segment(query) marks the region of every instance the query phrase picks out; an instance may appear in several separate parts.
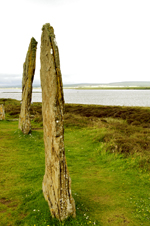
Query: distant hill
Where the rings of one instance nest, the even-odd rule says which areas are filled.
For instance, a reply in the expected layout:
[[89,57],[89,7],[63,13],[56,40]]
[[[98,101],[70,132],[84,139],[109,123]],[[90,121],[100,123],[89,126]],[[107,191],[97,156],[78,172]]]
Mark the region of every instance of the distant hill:
[[[86,87],[150,87],[150,81],[125,81],[123,82],[106,83],[84,83],[68,84],[63,84],[64,89],[65,88],[69,88]],[[21,84],[22,85],[20,81],[15,82],[15,84],[10,80],[7,84],[5,83],[1,83],[1,80],[0,83],[0,88],[17,88],[15,87],[21,88]],[[33,82],[33,87],[40,87],[40,82],[36,81]]]
[[129,86],[134,87],[132,86],[145,87],[150,87],[150,81],[127,81],[123,82],[110,83],[107,85],[114,86],[123,86],[128,87]]
[[125,87],[135,87],[133,86],[140,87],[150,87],[150,81],[124,81],[126,82],[122,82],[106,83],[87,83],[71,84],[64,84],[64,88],[73,87],[71,88],[76,87],[88,87],[93,86],[91,87],[96,86],[102,86],[106,87],[104,86],[112,87],[116,86]]

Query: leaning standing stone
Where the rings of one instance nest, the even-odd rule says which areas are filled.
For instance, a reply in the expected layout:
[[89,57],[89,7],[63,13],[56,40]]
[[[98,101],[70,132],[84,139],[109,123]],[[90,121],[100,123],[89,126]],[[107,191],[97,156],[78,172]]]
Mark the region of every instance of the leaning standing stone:
[[47,200],[52,216],[62,221],[63,220],[70,216],[75,217],[76,213],[75,208],[75,203],[71,193],[71,181],[67,167],[64,144],[64,130],[63,126],[64,116],[64,101],[62,84],[62,80],[60,68],[59,55],[58,49],[55,38],[53,27],[50,26],[50,24],[45,24],[42,29],[43,30],[41,38],[41,54],[40,58],[41,62],[41,71],[40,71],[42,91],[42,104],[43,124],[44,132],[45,154],[45,173],[42,186],[45,199]]
[[1,105],[0,106],[0,120],[5,120],[5,113],[3,104]]
[[23,70],[22,87],[22,99],[21,110],[19,118],[19,128],[24,134],[28,134],[29,133],[31,129],[30,118],[30,108],[31,104],[32,88],[32,84],[34,76],[35,70],[36,52],[37,46],[37,42],[33,37],[30,42],[30,43],[26,57],[25,62],[23,66]]

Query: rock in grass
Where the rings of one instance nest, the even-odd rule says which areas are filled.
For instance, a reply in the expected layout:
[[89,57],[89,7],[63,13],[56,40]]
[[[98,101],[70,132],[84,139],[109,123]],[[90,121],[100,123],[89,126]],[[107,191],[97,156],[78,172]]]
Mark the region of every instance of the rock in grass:
[[57,44],[55,39],[54,30],[49,24],[45,24],[42,29],[41,44],[41,53],[40,57],[41,63],[41,69],[40,73],[42,90],[42,103],[43,125],[44,132],[45,154],[45,173],[42,186],[45,199],[47,200],[52,216],[62,221],[63,220],[70,216],[75,217],[76,213],[75,208],[75,203],[71,193],[71,181],[68,170],[66,161],[64,143],[64,129],[63,125],[64,117],[64,100],[62,84],[62,78],[60,68],[59,54]]
[[0,120],[5,120],[5,112],[3,104],[1,104],[0,107]]
[[35,71],[36,53],[37,45],[37,41],[33,38],[31,38],[31,39],[26,57],[25,62],[23,65],[23,69],[22,88],[22,99],[21,110],[19,118],[19,128],[24,134],[28,134],[31,130],[30,115],[30,111],[32,92],[32,85]]

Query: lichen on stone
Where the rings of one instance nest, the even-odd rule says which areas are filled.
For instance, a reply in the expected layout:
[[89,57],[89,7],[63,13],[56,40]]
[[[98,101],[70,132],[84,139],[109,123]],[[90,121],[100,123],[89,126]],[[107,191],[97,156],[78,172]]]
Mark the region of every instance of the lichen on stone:
[[5,114],[4,105],[2,103],[0,106],[0,120],[5,120]]

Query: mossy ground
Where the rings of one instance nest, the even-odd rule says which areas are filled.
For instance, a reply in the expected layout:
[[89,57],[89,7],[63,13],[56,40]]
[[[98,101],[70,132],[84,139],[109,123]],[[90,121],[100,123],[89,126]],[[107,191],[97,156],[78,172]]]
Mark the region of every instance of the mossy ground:
[[149,153],[150,141],[150,108],[144,108],[118,107],[100,106],[80,105],[65,105],[65,147],[68,167],[72,182],[72,192],[76,203],[77,219],[70,219],[61,223],[56,220],[51,218],[47,203],[44,199],[42,192],[42,183],[45,165],[41,107],[41,103],[34,103],[31,108],[32,128],[32,133],[28,135],[23,135],[18,129],[18,121],[13,121],[18,119],[20,109],[20,105],[19,101],[8,99],[1,99],[0,103],[4,103],[6,111],[6,121],[0,121],[0,188],[0,226],[21,225],[28,226],[55,225],[99,225],[103,226],[112,225],[122,226],[131,225],[149,225],[150,217],[150,197],[149,193],[150,181],[150,157]]

